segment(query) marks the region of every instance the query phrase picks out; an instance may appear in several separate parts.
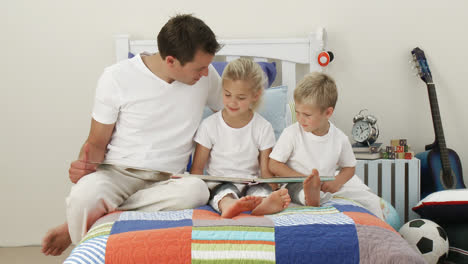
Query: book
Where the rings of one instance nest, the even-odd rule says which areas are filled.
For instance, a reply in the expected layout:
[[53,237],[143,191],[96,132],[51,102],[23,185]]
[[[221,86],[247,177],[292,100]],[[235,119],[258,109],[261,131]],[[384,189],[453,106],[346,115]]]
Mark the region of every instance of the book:
[[[270,183],[287,183],[302,182],[307,178],[302,176],[296,177],[283,177],[261,178],[255,178],[237,177],[217,176],[207,175],[203,175],[191,174],[187,173],[185,174],[172,174],[170,178],[196,177],[201,179],[205,181],[224,182],[241,183],[247,184]],[[327,181],[331,181],[335,180],[335,176],[320,176],[320,179],[322,182]]]
[[382,144],[383,143],[374,143],[370,145],[371,146],[365,144],[359,143],[353,143],[352,146],[353,152],[356,153],[375,153],[380,152],[380,151]]
[[356,160],[357,159],[362,159],[369,160],[380,159],[382,156],[380,152],[372,153],[366,152],[368,153],[362,152],[360,153],[355,153]]
[[[104,165],[110,165],[119,167],[131,173],[137,173],[153,174],[159,178],[168,179],[178,179],[186,177],[196,177],[201,179],[205,181],[224,182],[241,183],[249,184],[268,183],[287,183],[302,182],[307,178],[301,176],[283,177],[261,178],[233,177],[223,176],[201,175],[185,173],[183,174],[176,174],[168,172],[136,167],[115,164],[103,162],[91,162],[87,162],[91,164]],[[327,181],[331,181],[335,180],[335,176],[320,176],[320,179],[322,182]]]

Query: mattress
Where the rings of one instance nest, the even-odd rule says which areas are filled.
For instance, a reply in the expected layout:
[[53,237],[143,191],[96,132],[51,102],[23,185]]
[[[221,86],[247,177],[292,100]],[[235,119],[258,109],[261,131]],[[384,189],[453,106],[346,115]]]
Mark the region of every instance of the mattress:
[[309,207],[305,206],[291,207],[277,214],[261,216],[252,216],[247,212],[231,219],[223,218],[209,206],[177,211],[143,212],[136,211],[114,212],[99,219],[91,228],[85,237],[73,250],[64,263],[341,263],[426,263],[421,255],[413,250],[403,238],[390,226],[353,201],[341,198],[335,198],[320,207]]

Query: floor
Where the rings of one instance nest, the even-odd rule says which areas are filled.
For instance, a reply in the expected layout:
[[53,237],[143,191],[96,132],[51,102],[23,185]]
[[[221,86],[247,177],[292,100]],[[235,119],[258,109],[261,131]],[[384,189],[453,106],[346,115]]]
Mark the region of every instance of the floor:
[[39,264],[49,264],[62,263],[67,257],[70,253],[73,247],[69,247],[61,256],[44,256],[41,252],[41,247],[37,246],[31,246],[29,247],[12,247],[0,248],[0,263],[3,264],[28,264],[32,263]]

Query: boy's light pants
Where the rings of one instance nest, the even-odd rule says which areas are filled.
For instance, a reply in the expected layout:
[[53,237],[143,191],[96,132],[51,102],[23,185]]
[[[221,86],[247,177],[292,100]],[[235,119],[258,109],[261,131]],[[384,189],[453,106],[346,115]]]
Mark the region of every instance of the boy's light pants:
[[[376,216],[383,220],[383,213],[380,204],[380,197],[372,193],[371,189],[361,181],[358,176],[354,175],[349,181],[345,183],[339,191],[334,193],[328,193],[320,192],[320,204],[327,202],[335,196],[347,198],[355,201],[359,203],[368,210]],[[305,199],[303,187],[303,183],[293,183],[286,186],[291,197],[292,202],[303,205],[305,205]]]
[[80,179],[77,184],[73,186],[69,195],[66,200],[68,227],[73,244],[79,243],[93,223],[105,214],[117,210],[135,210],[150,211],[173,210],[187,209],[205,205],[209,198],[209,191],[206,185],[202,180],[193,177],[166,180],[167,178],[153,173],[132,171],[124,168],[110,165],[100,165],[97,171],[87,175]]

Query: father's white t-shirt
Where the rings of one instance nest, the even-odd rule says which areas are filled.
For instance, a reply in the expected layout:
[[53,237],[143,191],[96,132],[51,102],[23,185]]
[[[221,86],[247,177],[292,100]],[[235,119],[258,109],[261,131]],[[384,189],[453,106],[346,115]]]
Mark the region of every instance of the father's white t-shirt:
[[272,126],[269,122],[260,115],[254,112],[254,115],[248,124],[241,128],[233,128],[226,124],[222,116],[222,110],[204,119],[198,130],[194,140],[201,145],[211,150],[209,159],[206,166],[206,170],[209,175],[217,176],[236,177],[246,177],[255,178],[259,176],[259,152],[273,147],[275,143],[275,138]]
[[328,176],[334,176],[338,167],[353,167],[357,164],[351,145],[347,136],[330,122],[329,132],[323,136],[317,136],[310,132],[304,131],[302,127],[297,122],[284,129],[270,156],[273,159],[286,164],[296,171],[309,176],[314,168],[319,171],[319,175]]
[[194,86],[175,81],[170,84],[153,74],[142,61],[141,55],[137,55],[131,59],[128,59],[106,68],[98,83],[92,117],[98,122],[105,124],[111,124],[116,123],[114,132],[108,147],[105,162],[120,165],[138,167],[177,173],[183,172],[193,149],[193,138],[202,117],[203,110],[206,105],[215,110],[220,110],[222,105],[221,80],[214,67],[210,65],[208,76],[203,76]]

